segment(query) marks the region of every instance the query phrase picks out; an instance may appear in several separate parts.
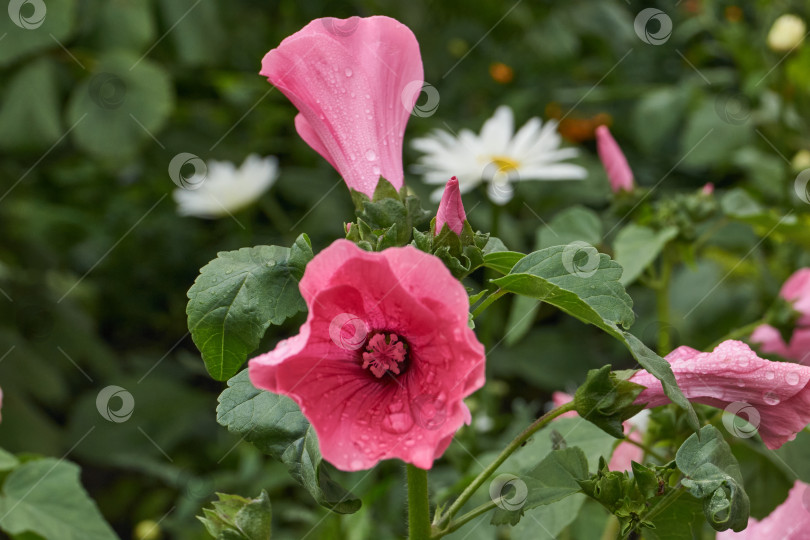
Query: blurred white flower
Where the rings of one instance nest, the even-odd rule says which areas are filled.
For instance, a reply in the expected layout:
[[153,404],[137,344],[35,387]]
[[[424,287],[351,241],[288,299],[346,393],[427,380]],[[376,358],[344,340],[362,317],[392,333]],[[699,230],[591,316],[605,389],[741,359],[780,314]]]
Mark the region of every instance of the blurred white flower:
[[422,174],[426,183],[442,185],[431,196],[433,200],[439,200],[445,185],[452,175],[458,178],[461,192],[468,192],[483,182],[488,182],[488,195],[495,204],[506,204],[513,196],[512,182],[524,180],[556,180],[583,179],[588,174],[583,167],[562,161],[577,156],[576,148],[560,148],[562,140],[557,131],[557,122],[552,120],[543,124],[539,118],[532,118],[515,133],[512,109],[502,105],[484,124],[479,135],[465,129],[455,136],[443,130],[437,130],[425,137],[414,139],[411,144],[413,148],[425,154],[418,160],[415,170]]
[[207,175],[203,178],[197,176],[190,178],[187,183],[191,186],[200,186],[193,189],[176,189],[173,194],[180,215],[212,219],[230,215],[253,203],[268,189],[272,186],[278,176],[278,165],[277,158],[273,156],[263,158],[255,154],[250,154],[238,169],[233,163],[222,161],[207,161]]
[[803,42],[806,32],[806,26],[803,20],[795,15],[787,14],[781,16],[775,21],[770,30],[767,37],[768,46],[773,50],[779,52],[789,51],[797,47]]

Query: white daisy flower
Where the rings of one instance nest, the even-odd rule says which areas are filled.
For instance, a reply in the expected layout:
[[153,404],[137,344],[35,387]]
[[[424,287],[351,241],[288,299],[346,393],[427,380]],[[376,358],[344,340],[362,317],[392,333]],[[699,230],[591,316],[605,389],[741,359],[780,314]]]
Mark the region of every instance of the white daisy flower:
[[238,169],[233,163],[224,161],[207,161],[207,172],[205,176],[195,175],[186,182],[191,188],[185,189],[179,188],[174,191],[173,196],[178,206],[177,210],[180,215],[212,219],[230,215],[252,204],[268,189],[273,185],[278,176],[278,160],[273,156],[263,158],[255,154],[250,154]]
[[562,139],[557,130],[557,122],[552,120],[543,124],[539,118],[532,118],[515,133],[512,109],[507,106],[500,106],[484,124],[479,136],[466,129],[460,131],[457,137],[443,130],[437,130],[425,137],[414,139],[411,144],[413,148],[425,154],[419,159],[415,168],[428,184],[438,184],[442,186],[431,195],[432,199],[439,200],[447,180],[454,175],[458,178],[461,192],[468,192],[483,182],[488,182],[488,196],[495,204],[506,204],[513,196],[512,182],[526,180],[565,180],[586,178],[587,172],[583,167],[561,161],[578,156],[576,148],[560,148]]

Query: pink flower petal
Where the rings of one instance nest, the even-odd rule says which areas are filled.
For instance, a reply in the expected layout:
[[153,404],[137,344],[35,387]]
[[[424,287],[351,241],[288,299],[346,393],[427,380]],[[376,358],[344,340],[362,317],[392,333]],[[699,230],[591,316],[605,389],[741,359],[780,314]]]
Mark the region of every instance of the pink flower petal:
[[[249,369],[254,386],[292,397],[313,426],[319,438],[322,456],[340,469],[349,471],[367,469],[384,459],[398,458],[427,470],[444,451],[459,427],[472,419],[463,399],[484,384],[484,349],[467,325],[469,305],[466,291],[438,258],[410,247],[393,248],[377,253],[365,252],[349,241],[339,240],[317,255],[308,265],[299,288],[309,308],[308,317],[297,336],[279,343],[275,350],[250,360]],[[363,366],[362,354],[376,333],[394,334],[406,344],[408,357],[400,366],[400,375],[389,373],[379,378]]]
[[802,268],[795,272],[783,285],[779,294],[785,299],[793,302],[793,307],[803,315],[797,323],[802,326],[810,326],[810,268]]
[[447,183],[443,194],[440,203],[436,218],[435,229],[435,234],[438,235],[442,230],[445,224],[454,232],[459,236],[462,232],[464,223],[467,219],[462,200],[457,177],[453,176]]
[[767,354],[776,354],[793,361],[810,366],[810,328],[796,328],[792,336],[789,345],[785,343],[781,335],[777,329],[769,325],[759,325],[752,334],[750,338],[751,342],[759,345],[761,351]]
[[342,21],[336,18],[316,19],[265,55],[260,73],[285,94],[300,112],[295,121],[297,131],[306,142],[336,168],[350,187],[371,197],[381,175],[399,189],[403,186],[402,144],[406,123],[423,85],[423,70],[418,44],[412,32],[405,26],[391,18],[376,16]]
[[751,518],[746,529],[740,532],[726,531],[720,532],[716,535],[717,540],[806,540],[810,539],[810,485],[797,480],[789,492],[786,500],[761,521]]
[[[791,439],[810,422],[810,389],[806,388],[810,380],[810,367],[792,363],[774,362],[759,358],[745,343],[731,340],[721,343],[712,353],[705,353],[683,346],[667,356],[681,390],[690,400],[719,408],[725,408],[730,404],[740,402],[753,407],[759,415],[758,431],[768,448],[775,449]],[[643,370],[636,373],[630,380],[646,387],[636,401],[650,408],[669,403],[659,381]]]
[[597,150],[606,172],[613,192],[616,193],[623,190],[628,191],[632,191],[634,187],[634,179],[633,174],[624,155],[619,146],[611,134],[607,126],[602,125],[596,128],[596,132]]

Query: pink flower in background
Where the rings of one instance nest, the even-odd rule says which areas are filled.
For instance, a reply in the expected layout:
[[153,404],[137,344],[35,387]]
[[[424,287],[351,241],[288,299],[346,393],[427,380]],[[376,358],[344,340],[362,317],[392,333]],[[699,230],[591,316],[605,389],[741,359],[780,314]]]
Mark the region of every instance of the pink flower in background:
[[[620,442],[614,450],[607,468],[614,471],[627,471],[631,470],[631,462],[634,461],[641,463],[643,458],[643,450],[632,443],[626,442]],[[642,442],[642,435],[646,428],[649,411],[642,411],[622,424],[627,433],[627,437],[637,442]],[[561,392],[553,392],[552,399],[555,408],[574,400],[572,395]],[[577,411],[570,411],[559,416],[559,418],[578,416]]]
[[435,229],[435,234],[438,235],[442,230],[445,224],[454,232],[459,235],[462,233],[464,222],[467,220],[460,192],[458,179],[454,176],[447,183],[440,202],[436,218]]
[[746,529],[736,533],[730,530],[717,533],[716,540],[764,540],[768,539],[781,540],[810,540],[810,488],[808,484],[797,480],[789,492],[786,500],[761,521],[750,518]]
[[260,73],[289,98],[299,111],[294,121],[299,135],[340,173],[349,187],[371,197],[380,177],[384,177],[399,190],[403,184],[402,143],[407,120],[422,88],[423,70],[418,44],[412,32],[396,20],[387,17],[376,16],[367,18],[354,18],[344,21],[330,18],[314,20],[264,56]]
[[632,191],[634,187],[634,179],[633,174],[623,153],[619,146],[611,134],[607,126],[601,125],[596,128],[597,151],[604,167],[610,183],[612,191],[617,194],[620,191]]
[[297,336],[280,342],[273,351],[250,360],[249,373],[254,386],[288,396],[296,401],[318,434],[322,456],[341,470],[353,471],[371,468],[382,459],[398,458],[427,470],[444,451],[461,425],[471,421],[470,412],[462,400],[484,384],[484,349],[468,326],[469,301],[464,286],[454,278],[439,259],[409,246],[368,253],[347,240],[338,240],[311,260],[299,285],[310,312]]
[[[667,356],[679,386],[689,400],[727,410],[732,413],[741,412],[748,415],[747,419],[754,425],[768,448],[775,449],[790,440],[810,422],[810,367],[786,362],[774,362],[760,358],[743,342],[731,340],[719,344],[712,353],[706,353],[682,346]],[[645,370],[640,370],[629,380],[647,387],[637,398],[637,403],[645,403],[649,409],[671,402],[664,393],[661,383]]]
[[714,193],[715,187],[713,183],[709,182],[704,185],[701,189],[701,193],[705,195],[711,195]]
[[760,325],[752,334],[750,339],[753,343],[758,344],[764,353],[773,353],[804,364],[810,364],[810,268],[802,268],[797,271],[784,283],[780,292],[780,296],[793,304],[793,308],[801,314],[789,343],[785,343],[779,331],[770,325]]

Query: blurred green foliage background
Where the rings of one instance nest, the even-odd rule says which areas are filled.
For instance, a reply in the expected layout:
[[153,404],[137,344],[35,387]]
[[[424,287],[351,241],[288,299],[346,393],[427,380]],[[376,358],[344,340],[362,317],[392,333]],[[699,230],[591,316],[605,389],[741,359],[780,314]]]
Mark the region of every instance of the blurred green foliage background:
[[[47,15],[39,28],[24,29],[0,15],[0,290],[0,385],[4,391],[0,443],[6,450],[69,458],[82,466],[82,482],[120,536],[128,539],[142,520],[158,521],[164,538],[191,539],[207,537],[194,515],[219,491],[252,496],[267,488],[273,501],[275,538],[391,538],[403,533],[401,470],[387,463],[372,474],[339,475],[363,498],[364,509],[348,518],[329,515],[290,480],[284,470],[216,425],[214,411],[222,384],[210,380],[186,331],[185,293],[202,266],[219,251],[260,244],[289,244],[301,231],[309,234],[317,252],[343,233],[342,222],[352,220],[352,203],[336,172],[298,137],[293,128],[294,108],[257,73],[263,54],[315,17],[384,14],[398,19],[414,30],[422,50],[426,80],[439,90],[440,104],[434,116],[411,119],[406,135],[405,170],[416,158],[406,141],[435,128],[478,129],[500,103],[513,106],[518,126],[532,116],[565,118],[560,131],[583,150],[577,161],[591,171],[586,182],[523,182],[501,216],[499,235],[513,250],[533,250],[554,215],[576,204],[605,210],[611,197],[607,181],[595,155],[592,135],[595,119],[608,120],[642,186],[657,187],[656,198],[693,191],[712,181],[720,194],[742,186],[760,203],[802,216],[809,207],[793,193],[794,175],[810,163],[790,164],[797,152],[810,149],[810,43],[787,54],[768,49],[765,38],[774,19],[787,12],[809,17],[806,1],[685,1],[656,3],[673,19],[673,35],[664,45],[644,44],[633,30],[634,16],[650,3],[598,0],[492,2],[360,0],[352,2],[273,0],[62,0],[47,2]],[[432,476],[439,487],[453,483],[476,455],[494,449],[541,410],[551,391],[575,388],[589,368],[609,363],[631,368],[628,354],[597,331],[544,307],[504,344],[497,339],[518,322],[505,304],[492,311],[482,330],[490,340],[489,385],[469,401],[476,421],[462,432]],[[695,263],[678,268],[671,293],[674,343],[705,347],[735,327],[756,319],[773,300],[781,283],[795,268],[809,264],[810,231],[764,239],[748,224],[720,223]],[[177,216],[167,164],[179,152],[239,163],[250,152],[280,157],[281,178],[257,205],[231,218],[210,221]],[[126,423],[107,422],[96,411],[96,395],[107,385],[119,385],[133,394],[136,409]],[[638,285],[630,290],[639,320],[633,332],[652,345],[658,328],[651,293]],[[473,226],[489,230],[492,209],[483,190],[464,197]],[[304,316],[268,332],[261,351],[295,330]],[[777,482],[774,498],[754,513],[770,511],[786,488]],[[427,200],[428,188],[410,174],[406,182]],[[571,529],[568,537],[592,538],[593,530]],[[599,249],[610,252],[610,237]]]

